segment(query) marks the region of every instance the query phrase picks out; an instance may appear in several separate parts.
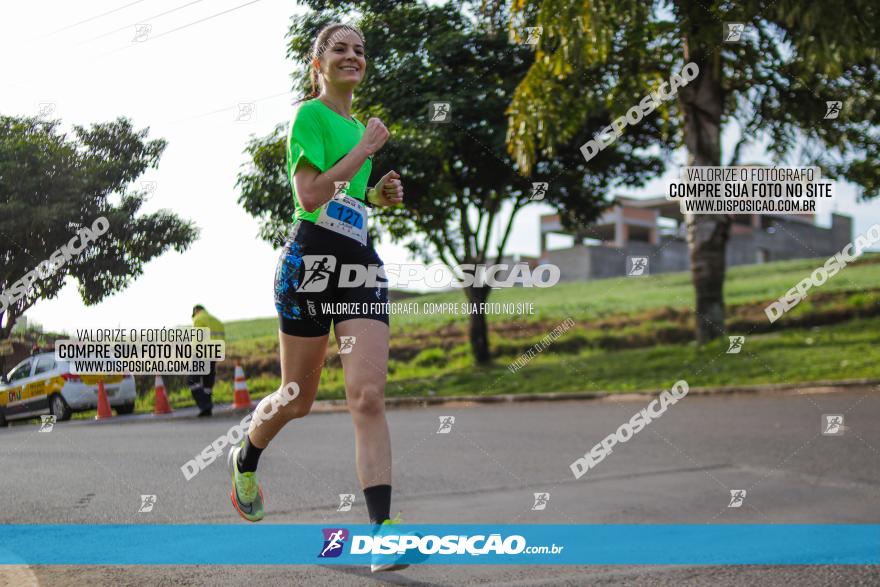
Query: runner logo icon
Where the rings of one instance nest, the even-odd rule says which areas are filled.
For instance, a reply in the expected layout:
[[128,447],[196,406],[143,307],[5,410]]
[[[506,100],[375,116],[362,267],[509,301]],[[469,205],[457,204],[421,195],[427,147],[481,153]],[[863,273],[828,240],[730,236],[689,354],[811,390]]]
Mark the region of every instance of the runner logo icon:
[[431,102],[429,106],[429,119],[431,122],[446,123],[450,122],[451,118],[451,105],[447,102]]
[[737,354],[741,352],[744,342],[745,336],[729,336],[729,347],[726,354]]
[[745,23],[725,23],[727,28],[727,34],[723,42],[733,43],[736,42],[741,42],[746,27]]
[[41,418],[41,424],[39,432],[51,432],[53,429],[56,422],[56,415],[42,415]]
[[531,509],[535,511],[545,510],[548,503],[550,497],[549,493],[534,493],[534,497],[535,501]]
[[532,191],[529,199],[533,201],[538,201],[543,200],[546,194],[549,184],[548,182],[532,182]]
[[297,288],[297,292],[308,293],[315,293],[325,291],[329,283],[329,278],[333,273],[336,267],[336,258],[332,255],[303,255],[303,266],[305,270],[301,285]]
[[332,558],[339,557],[343,550],[344,544],[349,536],[348,530],[343,528],[326,528],[322,530],[324,538],[322,551],[319,553],[318,558]]
[[355,497],[353,494],[339,494],[340,504],[336,510],[342,512],[347,512],[351,510]]
[[338,354],[349,354],[352,352],[354,344],[356,343],[356,336],[341,336],[339,339],[339,347]]
[[747,494],[747,490],[730,490],[730,494],[731,498],[729,503],[728,508],[737,508],[741,507]]
[[644,257],[629,257],[628,259],[630,263],[630,268],[627,275],[634,276],[641,276],[647,274],[648,264],[648,258]]
[[530,45],[537,45],[540,37],[543,31],[543,27],[526,27],[526,31],[528,35],[524,43]]
[[822,435],[842,435],[844,426],[844,416],[841,414],[823,414],[822,418],[824,423],[822,430]]
[[157,495],[141,495],[141,504],[138,510],[138,513],[149,513],[153,511],[153,508],[156,503],[157,499]]
[[333,198],[346,195],[346,191],[349,187],[350,183],[346,181],[334,181],[335,190]]
[[455,416],[439,416],[440,426],[436,433],[439,434],[447,434],[451,432],[455,420]]
[[826,101],[826,114],[824,115],[824,119],[837,119],[842,107],[842,101]]

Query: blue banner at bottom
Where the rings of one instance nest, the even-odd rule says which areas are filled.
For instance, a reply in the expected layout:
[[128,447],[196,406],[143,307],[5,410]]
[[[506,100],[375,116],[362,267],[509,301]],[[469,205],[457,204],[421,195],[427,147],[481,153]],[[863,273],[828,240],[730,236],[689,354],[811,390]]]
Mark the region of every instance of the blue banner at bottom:
[[202,564],[259,565],[335,564],[357,565],[402,562],[413,564],[700,565],[751,565],[880,564],[880,525],[501,525],[495,524],[382,526],[378,533],[370,525],[235,525],[0,525],[0,564],[56,565],[133,565]]

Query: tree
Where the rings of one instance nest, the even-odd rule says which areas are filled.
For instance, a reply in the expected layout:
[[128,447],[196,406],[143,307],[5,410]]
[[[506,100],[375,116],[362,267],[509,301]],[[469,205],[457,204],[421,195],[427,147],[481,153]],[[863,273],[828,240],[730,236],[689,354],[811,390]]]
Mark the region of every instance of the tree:
[[[539,158],[532,178],[523,177],[516,162],[506,154],[506,112],[518,82],[530,68],[534,53],[528,45],[512,44],[504,30],[466,15],[473,5],[449,4],[436,7],[414,2],[360,2],[328,7],[328,3],[311,2],[312,7],[325,10],[292,20],[289,56],[301,63],[317,30],[330,21],[346,22],[345,11],[356,8],[363,14],[359,26],[366,36],[368,76],[355,93],[354,112],[362,120],[376,115],[388,125],[392,138],[373,160],[373,182],[392,167],[402,175],[406,191],[405,206],[374,211],[373,215],[389,235],[427,263],[433,256],[448,265],[500,263],[517,213],[530,203],[532,181],[548,181],[549,191],[543,202],[555,206],[567,221],[593,222],[605,206],[604,196],[611,181],[641,182],[660,170],[660,159],[612,149],[590,175],[573,142],[554,156]],[[240,201],[246,210],[263,221],[261,236],[269,241],[292,215],[293,204],[285,166],[285,123],[269,136],[253,139],[246,149],[251,161],[239,175]],[[485,314],[470,314],[469,337],[475,362],[485,365],[491,358]],[[451,123],[441,124],[428,122],[428,104],[435,100],[451,103]],[[491,293],[490,287],[466,287],[464,292],[470,302],[485,302]],[[295,72],[295,93],[305,93],[305,71]],[[583,120],[582,131],[599,131],[600,119]],[[649,134],[639,130],[642,146],[647,148]],[[496,243],[490,240],[497,230],[502,236]]]
[[[78,281],[80,294],[87,305],[96,304],[110,294],[121,290],[143,273],[144,264],[171,248],[183,252],[199,234],[194,225],[165,210],[136,216],[147,196],[147,190],[131,190],[129,186],[148,168],[155,168],[166,145],[164,140],[146,140],[148,129],[136,131],[127,119],[120,118],[112,122],[92,124],[89,128],[73,126],[72,136],[59,130],[59,122],[40,118],[0,116],[0,288],[5,296],[0,315],[0,339],[8,337],[16,320],[40,300],[56,297],[69,275]],[[97,226],[93,239],[83,232]]]
[[[867,0],[849,3],[845,10],[833,3],[805,3],[792,0],[731,2],[682,0],[672,2],[627,0],[607,1],[514,0],[509,4],[487,0],[482,9],[491,14],[512,13],[511,26],[517,30],[529,24],[543,28],[534,64],[518,88],[509,112],[510,151],[527,171],[533,168],[537,159],[578,137],[582,143],[594,136],[578,129],[581,120],[601,115],[609,122],[636,104],[651,88],[650,83],[665,79],[691,61],[699,66],[700,76],[678,92],[678,98],[644,119],[642,125],[659,116],[667,119],[666,129],[652,138],[669,152],[683,145],[687,148],[689,166],[721,166],[721,137],[724,126],[736,122],[742,134],[736,150],[745,143],[765,138],[776,164],[794,160],[803,165],[818,165],[826,177],[846,179],[860,186],[866,199],[879,195],[877,114],[880,103],[877,38],[880,6]],[[689,215],[687,221],[693,283],[695,287],[698,342],[705,342],[724,333],[723,289],[726,245],[730,228],[729,215]],[[724,43],[724,22],[745,23],[747,29],[740,43]],[[826,101],[841,100],[844,108],[837,119],[824,120]],[[600,64],[613,74],[613,79],[583,84]],[[582,102],[604,103],[603,113],[576,107]],[[616,142],[631,143],[634,128],[630,126]],[[601,164],[602,153],[590,162],[590,166]]]

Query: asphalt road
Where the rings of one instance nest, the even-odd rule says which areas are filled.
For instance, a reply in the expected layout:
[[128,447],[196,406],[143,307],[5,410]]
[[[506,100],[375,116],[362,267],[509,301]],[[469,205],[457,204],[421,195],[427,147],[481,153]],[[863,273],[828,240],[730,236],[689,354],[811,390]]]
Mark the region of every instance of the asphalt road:
[[[880,391],[865,387],[836,390],[687,397],[577,481],[568,465],[648,403],[645,396],[593,401],[532,402],[506,405],[449,406],[389,411],[394,451],[394,510],[410,523],[880,523]],[[236,422],[228,417],[209,420],[59,422],[51,433],[39,433],[37,424],[0,430],[0,489],[5,497],[0,523],[239,523],[231,506],[225,462],[218,461],[187,482],[179,467]],[[0,585],[229,585],[252,584],[326,585],[603,585],[880,584],[879,567],[760,567],[448,566],[436,565],[376,576],[359,567],[294,566],[0,567]],[[314,414],[285,428],[261,459],[261,478],[266,497],[267,521],[274,523],[365,523],[366,515],[354,468],[353,430],[347,413]],[[820,421],[824,413],[845,414],[843,436],[821,435]],[[336,512],[340,492],[357,495],[352,512]],[[550,492],[549,506],[543,511],[532,511],[533,492]],[[728,508],[731,488],[748,490],[742,508]],[[142,493],[158,496],[152,513],[138,513]],[[440,416],[456,416],[450,434],[437,434]]]

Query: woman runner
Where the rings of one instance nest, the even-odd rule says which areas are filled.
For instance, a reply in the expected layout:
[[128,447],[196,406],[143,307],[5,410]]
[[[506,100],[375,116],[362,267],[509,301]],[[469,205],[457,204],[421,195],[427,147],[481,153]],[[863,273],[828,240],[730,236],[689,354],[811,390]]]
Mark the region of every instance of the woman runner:
[[[320,30],[311,49],[311,95],[297,104],[291,124],[287,150],[288,173],[295,201],[295,225],[283,248],[275,276],[275,300],[280,322],[280,356],[283,386],[298,384],[299,394],[286,405],[279,401],[283,388],[261,400],[254,415],[270,412],[274,396],[277,411],[269,417],[252,419],[246,438],[229,452],[233,505],[243,518],[256,523],[264,517],[262,492],[256,474],[260,454],[290,420],[307,416],[316,395],[332,321],[340,348],[347,402],[355,426],[357,472],[372,525],[379,525],[399,522],[390,518],[391,488],[391,445],[384,407],[389,342],[388,289],[369,282],[355,288],[338,283],[342,265],[383,266],[367,233],[368,206],[399,206],[404,199],[400,176],[394,171],[387,172],[373,189],[367,187],[373,155],[383,147],[390,133],[378,118],[370,118],[366,126],[350,114],[354,88],[364,79],[366,67],[364,37],[356,28],[334,23]],[[405,564],[372,564],[373,571],[401,569]],[[340,311],[329,308],[330,304],[341,307]]]

